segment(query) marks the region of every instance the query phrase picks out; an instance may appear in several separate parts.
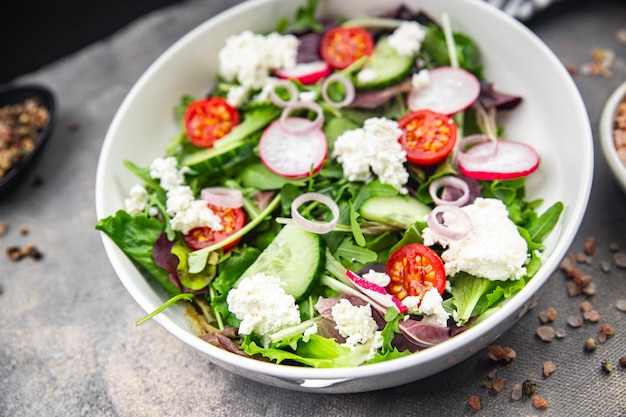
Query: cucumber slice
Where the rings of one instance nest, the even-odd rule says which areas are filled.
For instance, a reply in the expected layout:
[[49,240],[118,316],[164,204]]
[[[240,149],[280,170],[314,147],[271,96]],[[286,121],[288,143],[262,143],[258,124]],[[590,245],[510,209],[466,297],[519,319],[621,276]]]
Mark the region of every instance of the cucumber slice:
[[200,174],[211,175],[222,172],[247,160],[254,156],[254,144],[247,142],[230,143],[224,146],[207,148],[186,156],[182,159],[181,164],[189,167]]
[[388,37],[382,37],[377,43],[371,56],[367,63],[363,69],[367,69],[372,70],[375,75],[373,79],[364,82],[360,82],[357,76],[354,84],[357,89],[362,90],[381,88],[395,83],[405,78],[410,72],[416,59],[412,56],[402,56],[389,44]]
[[294,224],[289,224],[284,226],[275,238],[248,269],[242,274],[237,283],[246,277],[252,276],[258,273],[264,273],[278,278],[285,283],[284,289],[286,293],[291,295],[297,300],[303,298],[311,287],[317,280],[325,265],[325,252],[320,235],[307,231]]
[[360,214],[365,219],[403,228],[406,229],[418,221],[424,221],[426,216],[430,213],[431,208],[412,197],[396,195],[398,196],[379,196],[370,198],[363,203],[360,208]]

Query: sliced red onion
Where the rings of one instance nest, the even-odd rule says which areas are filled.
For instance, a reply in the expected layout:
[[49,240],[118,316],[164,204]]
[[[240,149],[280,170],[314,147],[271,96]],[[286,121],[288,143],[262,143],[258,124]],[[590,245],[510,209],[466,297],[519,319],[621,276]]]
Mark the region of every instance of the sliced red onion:
[[[291,214],[295,223],[304,229],[314,233],[321,234],[327,233],[333,229],[337,224],[340,212],[339,207],[333,199],[323,194],[314,192],[311,192],[302,194],[294,199],[291,206]],[[327,206],[331,211],[333,218],[328,222],[324,223],[308,220],[299,213],[298,208],[303,204],[310,201],[317,201]]]
[[[429,192],[433,200],[436,205],[448,204],[456,206],[462,206],[469,200],[470,194],[469,185],[463,180],[457,177],[450,175],[434,179],[429,186]],[[458,199],[450,201],[441,199],[437,193],[439,189],[446,187],[452,187],[461,191],[462,193]]]
[[[460,240],[467,236],[471,228],[471,220],[469,216],[465,211],[458,207],[453,205],[438,205],[430,212],[427,218],[427,222],[430,229],[437,235],[448,240]],[[461,228],[458,230],[454,230],[444,225],[439,219],[440,214],[444,215],[445,213],[449,213],[461,221]]]
[[243,204],[243,196],[240,190],[223,187],[211,187],[201,189],[200,198],[210,204],[223,207],[232,208],[240,208]]
[[[321,93],[323,98],[328,105],[338,108],[344,107],[351,104],[354,99],[356,94],[354,84],[344,75],[340,73],[334,73],[326,78],[322,85]],[[336,82],[343,85],[345,90],[344,96],[342,100],[338,102],[332,100],[329,96],[327,91],[330,85]]]
[[[469,162],[474,162],[476,163],[485,162],[498,153],[498,140],[494,137],[483,134],[474,134],[466,137],[459,141],[457,149],[456,158],[458,163],[461,164]],[[466,152],[468,146],[484,143],[487,142],[491,142],[492,146],[489,152],[479,155],[472,155]]]
[[[291,81],[287,80],[281,80],[275,82],[272,86],[269,92],[270,98],[275,105],[282,108],[286,107],[294,103],[298,100],[298,91],[295,85]],[[282,88],[286,89],[289,95],[289,100],[284,100],[277,95],[276,90],[278,88]]]
[[[284,107],[279,120],[282,128],[288,133],[296,135],[306,133],[321,126],[323,122],[323,110],[320,105],[313,101],[306,100],[308,101],[297,101]],[[308,124],[303,124],[301,123],[297,124],[288,123],[288,121],[292,112],[301,109],[307,109],[316,112],[316,118]]]

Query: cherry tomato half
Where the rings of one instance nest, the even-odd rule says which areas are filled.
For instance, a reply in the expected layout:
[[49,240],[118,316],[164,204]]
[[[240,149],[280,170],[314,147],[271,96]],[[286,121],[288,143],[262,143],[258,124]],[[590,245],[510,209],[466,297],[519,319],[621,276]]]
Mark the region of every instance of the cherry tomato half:
[[398,121],[399,126],[404,132],[400,140],[402,147],[407,153],[407,160],[415,164],[422,165],[434,165],[444,160],[452,151],[455,145],[457,138],[457,126],[451,117],[429,110],[418,110],[407,114]]
[[446,274],[444,265],[438,254],[428,247],[417,243],[413,243],[401,247],[392,254],[386,264],[386,273],[391,279],[390,283],[386,288],[389,293],[395,295],[398,299],[402,300],[408,296],[417,296],[421,297],[431,288],[436,288],[440,294],[443,294],[446,281]]
[[210,97],[212,98],[203,99],[192,102],[187,108],[184,115],[184,125],[185,131],[191,142],[195,145],[201,147],[211,147],[216,140],[220,139],[231,131],[233,127],[239,124],[239,115],[237,109],[233,107],[222,97]]
[[328,30],[322,39],[320,46],[320,54],[323,60],[335,69],[343,69],[349,66],[362,57],[367,55],[368,56],[372,54],[374,42],[372,36],[364,29],[356,27],[338,27]]
[[[182,237],[184,241],[192,250],[198,250],[222,241],[243,227],[245,223],[245,216],[242,208],[230,208],[208,204],[212,211],[221,218],[221,222],[223,226],[222,230],[217,231],[205,226],[199,227],[192,229]],[[238,240],[224,246],[225,250],[235,245]]]

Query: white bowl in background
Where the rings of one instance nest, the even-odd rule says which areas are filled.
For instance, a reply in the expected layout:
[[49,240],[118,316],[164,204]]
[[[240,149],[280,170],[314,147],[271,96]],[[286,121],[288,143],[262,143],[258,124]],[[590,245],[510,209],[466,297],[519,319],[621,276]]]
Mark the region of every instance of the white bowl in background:
[[[206,354],[208,360],[239,375],[274,386],[296,390],[325,393],[361,392],[392,387],[430,376],[462,361],[485,347],[513,325],[533,304],[540,291],[554,274],[577,233],[587,206],[593,174],[593,141],[586,110],[576,86],[560,61],[542,41],[524,26],[498,9],[476,0],[404,0],[413,9],[423,9],[438,21],[444,12],[448,14],[454,30],[465,32],[475,40],[482,50],[486,79],[493,82],[499,90],[522,95],[523,102],[509,117],[501,119],[505,125],[507,138],[529,142],[541,155],[541,166],[527,181],[528,199],[544,198],[543,210],[558,200],[566,205],[560,224],[547,241],[544,265],[523,290],[512,298],[498,311],[477,325],[447,341],[418,353],[386,362],[350,368],[320,369],[273,364],[242,357],[217,348],[196,337],[182,306],[171,307],[154,318],[166,329],[185,343]],[[200,96],[207,92],[216,74],[217,54],[227,36],[248,29],[260,32],[272,30],[280,17],[291,17],[306,0],[249,0],[212,18],[190,32],[171,47],[152,64],[133,87],[118,110],[107,133],[98,163],[96,186],[96,206],[98,219],[109,216],[121,208],[131,186],[139,180],[122,165],[125,158],[145,167],[155,158],[163,155],[167,144],[179,131],[172,117],[172,108],[185,93]],[[167,295],[157,285],[147,281],[115,244],[103,234],[103,244],[114,270],[131,295],[146,312],[153,311],[167,300]],[[321,0],[321,11],[327,15],[354,16],[370,15],[397,5],[401,1],[363,0]]]
[[619,157],[614,140],[614,124],[618,106],[622,101],[626,99],[626,82],[624,82],[611,94],[604,106],[599,123],[599,137],[602,151],[605,159],[616,181],[622,190],[626,193],[626,166]]

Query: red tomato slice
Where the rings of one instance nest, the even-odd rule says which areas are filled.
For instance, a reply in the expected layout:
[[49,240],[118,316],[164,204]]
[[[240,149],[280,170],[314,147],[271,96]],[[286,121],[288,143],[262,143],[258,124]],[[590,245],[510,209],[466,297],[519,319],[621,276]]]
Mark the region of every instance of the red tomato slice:
[[452,151],[455,145],[457,138],[457,127],[452,118],[446,115],[434,112],[430,110],[418,110],[407,114],[398,121],[399,126],[404,132],[400,140],[402,147],[407,153],[407,159],[411,162],[420,165],[434,165],[444,160]]
[[[230,208],[208,204],[212,211],[221,218],[221,222],[223,226],[222,230],[217,231],[205,226],[192,229],[182,237],[184,241],[192,250],[198,250],[222,241],[243,227],[245,223],[245,216],[242,208]],[[225,250],[235,245],[238,240],[224,246]]]
[[191,142],[195,145],[201,147],[211,147],[216,140],[220,139],[231,131],[233,127],[239,124],[239,115],[237,109],[233,107],[222,97],[213,97],[194,101],[188,106],[184,115],[184,125],[185,131]]
[[372,36],[364,29],[356,27],[338,27],[328,30],[322,39],[320,46],[320,54],[323,60],[335,69],[343,69],[349,66],[362,57],[371,55],[373,50],[374,42]]
[[390,276],[391,282],[386,288],[389,293],[402,300],[408,296],[417,296],[421,297],[431,288],[436,288],[440,294],[443,294],[446,281],[446,274],[444,265],[438,254],[428,247],[418,243],[414,243],[403,246],[394,252],[390,257],[386,265],[386,274]]

